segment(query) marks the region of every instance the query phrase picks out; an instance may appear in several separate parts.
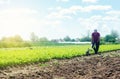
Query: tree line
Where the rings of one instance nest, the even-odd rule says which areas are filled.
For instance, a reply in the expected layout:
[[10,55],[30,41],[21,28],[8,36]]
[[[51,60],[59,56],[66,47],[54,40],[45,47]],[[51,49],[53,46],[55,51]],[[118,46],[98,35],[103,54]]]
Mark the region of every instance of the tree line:
[[[100,40],[101,44],[115,44],[120,43],[120,38],[118,32],[114,30],[112,30],[110,34],[108,34],[105,36],[100,38],[101,42]],[[77,38],[75,39],[71,38],[68,36],[67,36],[62,39],[59,40],[65,41],[68,42],[66,41],[73,42],[91,42],[91,37],[89,33],[87,33],[89,34],[81,38]]]
[[[30,41],[27,41],[23,40],[21,36],[19,35],[17,35],[9,37],[4,37],[0,39],[0,48],[4,48],[2,47],[6,48],[13,47],[29,47],[34,46],[49,45],[59,45],[58,42],[91,42],[91,36],[89,36],[90,34],[87,35],[81,38],[71,38],[68,36],[63,37],[65,38],[55,39],[49,40],[45,37],[43,37],[39,38],[33,31],[30,35]],[[119,35],[117,31],[111,31],[111,33],[103,37],[101,37],[101,44],[111,44],[109,43],[115,44],[120,43],[120,39]]]
[[3,47],[5,48],[14,47],[26,47],[31,46],[29,42],[22,39],[20,35],[14,35],[16,36],[7,37],[3,37],[0,41],[0,48],[4,48]]
[[[105,36],[100,38],[101,42],[100,40],[101,44],[112,44],[110,43],[115,44],[120,43],[120,38],[118,32],[114,30],[112,30],[110,34],[108,34]],[[86,36],[82,38],[79,40],[83,42],[86,41],[91,41],[91,37],[90,36]]]

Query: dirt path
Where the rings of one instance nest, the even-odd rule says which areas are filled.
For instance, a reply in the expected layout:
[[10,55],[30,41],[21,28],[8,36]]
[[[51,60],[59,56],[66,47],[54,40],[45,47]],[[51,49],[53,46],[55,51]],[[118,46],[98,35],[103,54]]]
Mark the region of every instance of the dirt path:
[[70,59],[58,60],[54,59],[50,61],[45,63],[41,63],[30,65],[20,66],[11,68],[7,68],[3,70],[0,70],[0,79],[120,79],[120,51],[115,51],[113,52],[106,53],[99,55],[85,56],[81,57],[77,57]]

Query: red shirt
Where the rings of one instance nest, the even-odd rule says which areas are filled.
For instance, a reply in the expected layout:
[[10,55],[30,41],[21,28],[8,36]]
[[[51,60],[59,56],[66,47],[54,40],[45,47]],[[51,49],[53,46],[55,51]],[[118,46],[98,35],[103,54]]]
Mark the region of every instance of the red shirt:
[[96,32],[93,32],[92,35],[92,42],[99,42],[100,40],[100,33]]

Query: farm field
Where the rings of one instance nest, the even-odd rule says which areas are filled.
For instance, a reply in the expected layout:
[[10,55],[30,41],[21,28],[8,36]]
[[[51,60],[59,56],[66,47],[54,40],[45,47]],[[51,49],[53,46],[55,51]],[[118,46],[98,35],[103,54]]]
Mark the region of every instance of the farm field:
[[115,51],[103,53],[99,55],[84,56],[71,58],[69,59],[63,59],[57,60],[59,59],[53,59],[48,62],[42,62],[26,65],[19,66],[13,67],[8,67],[5,69],[1,69],[0,72],[0,79],[120,79],[120,50],[116,51]]
[[[25,64],[40,62],[49,61],[47,60],[54,59],[58,59],[71,58],[73,57],[85,55],[86,50],[91,47],[89,46],[91,45],[69,45],[67,46],[47,46],[49,47],[45,46],[41,47],[23,48],[4,48],[0,49],[0,68],[6,67],[7,66],[11,66]],[[120,49],[120,45],[101,45],[100,48],[99,52],[103,52],[107,51],[118,50]],[[93,53],[93,51],[90,52]]]

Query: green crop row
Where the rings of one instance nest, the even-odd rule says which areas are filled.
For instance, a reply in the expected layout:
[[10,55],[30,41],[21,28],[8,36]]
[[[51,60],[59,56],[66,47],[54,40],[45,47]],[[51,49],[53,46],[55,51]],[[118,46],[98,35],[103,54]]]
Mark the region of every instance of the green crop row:
[[[17,65],[29,63],[41,62],[50,60],[51,59],[57,58],[58,59],[69,58],[77,56],[81,56],[84,55],[87,49],[91,47],[88,45],[70,45],[68,46],[47,46],[49,47],[45,46],[41,47],[23,48],[4,48],[0,49],[0,67],[4,67],[9,66]],[[103,52],[113,50],[117,50],[119,49],[120,51],[120,45],[101,45],[100,48],[99,52]],[[94,51],[90,52],[93,53],[93,52]]]

